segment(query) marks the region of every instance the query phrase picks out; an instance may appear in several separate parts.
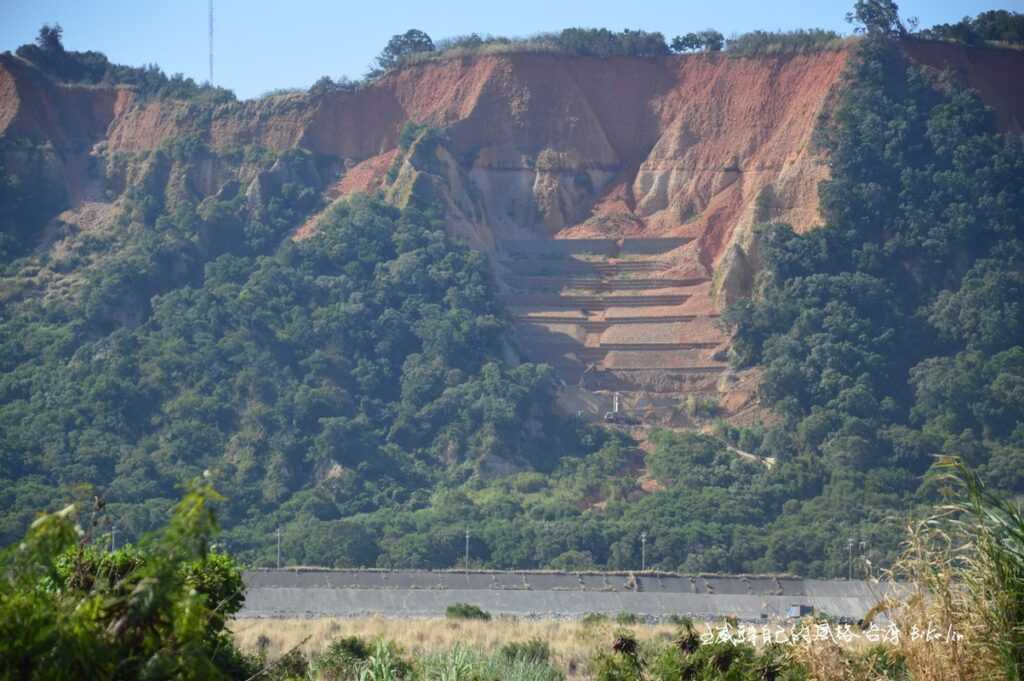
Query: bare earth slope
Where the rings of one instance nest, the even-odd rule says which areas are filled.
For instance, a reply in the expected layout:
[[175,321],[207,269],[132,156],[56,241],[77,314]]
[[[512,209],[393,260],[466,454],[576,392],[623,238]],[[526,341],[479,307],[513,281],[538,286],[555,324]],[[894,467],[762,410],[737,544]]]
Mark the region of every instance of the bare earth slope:
[[[72,209],[89,203],[80,174],[85,155],[146,152],[186,135],[195,135],[219,151],[248,146],[280,150],[303,146],[334,168],[323,187],[330,201],[358,191],[384,190],[398,202],[419,172],[397,147],[401,128],[408,120],[444,129],[448,137],[430,171],[447,207],[450,230],[491,255],[520,332],[520,346],[526,358],[547,360],[562,368],[571,407],[601,413],[607,391],[622,390],[633,408],[650,413],[687,395],[709,395],[736,412],[751,393],[748,380],[730,375],[723,359],[728,340],[713,323],[720,306],[744,292],[758,263],[752,225],[768,220],[787,222],[802,231],[818,224],[818,184],[828,171],[811,140],[816,124],[829,107],[850,51],[735,58],[724,54],[600,59],[533,53],[492,55],[435,61],[394,72],[359,90],[315,96],[294,95],[206,108],[178,101],[138,102],[128,89],[62,86],[51,83],[15,57],[0,57],[0,134],[51,142],[61,156]],[[905,48],[914,61],[950,71],[980,92],[1008,130],[1023,129],[1024,91],[1017,85],[1024,68],[1024,52],[915,42]],[[200,194],[215,194],[230,178],[213,171],[197,187]],[[315,218],[297,230],[299,238],[316,231]]]

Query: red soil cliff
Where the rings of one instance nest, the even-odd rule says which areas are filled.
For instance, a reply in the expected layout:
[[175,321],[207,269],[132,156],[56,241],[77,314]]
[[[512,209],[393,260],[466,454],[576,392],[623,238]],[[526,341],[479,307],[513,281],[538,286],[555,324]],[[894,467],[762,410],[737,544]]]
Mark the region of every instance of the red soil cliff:
[[[126,89],[73,87],[52,84],[14,56],[0,60],[0,133],[47,139],[60,149],[80,148],[104,139],[110,151],[146,151],[185,133],[200,133],[216,149],[251,144],[279,150],[298,145],[338,160],[338,167],[350,169],[329,191],[335,196],[380,186],[389,167],[402,125],[409,120],[447,129],[450,150],[472,187],[475,229],[489,231],[494,238],[668,235],[697,237],[700,262],[712,269],[733,242],[743,243],[755,218],[755,198],[768,187],[773,195],[770,218],[790,222],[797,230],[812,228],[818,219],[817,184],[827,172],[811,142],[811,134],[849,55],[846,50],[813,54],[736,58],[721,54],[676,56],[659,59],[625,58],[597,59],[533,53],[493,55],[431,62],[392,73],[365,88],[318,97],[295,96],[223,105],[201,117],[198,106],[169,100],[137,104]],[[1005,128],[1020,130],[1024,119],[1024,90],[1014,86],[1024,66],[1024,54],[1009,50],[969,49],[947,44],[913,43],[906,48],[912,58],[930,66],[953,69],[995,107]]]

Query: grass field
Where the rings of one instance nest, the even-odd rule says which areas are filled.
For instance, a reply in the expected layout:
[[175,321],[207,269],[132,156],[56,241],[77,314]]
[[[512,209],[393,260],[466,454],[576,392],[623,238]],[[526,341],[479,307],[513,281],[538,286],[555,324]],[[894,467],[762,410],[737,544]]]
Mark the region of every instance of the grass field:
[[[610,620],[593,624],[564,620],[529,620],[498,617],[490,621],[445,619],[387,619],[379,617],[363,618],[271,619],[239,619],[231,627],[242,650],[254,652],[265,646],[268,658],[272,660],[297,646],[308,656],[321,652],[332,640],[353,635],[370,640],[381,638],[394,641],[413,657],[448,651],[458,644],[487,653],[493,653],[506,643],[541,639],[551,646],[555,665],[566,673],[568,678],[580,678],[586,661],[591,658],[596,650],[607,648],[613,640],[615,631],[624,627]],[[678,627],[668,624],[636,624],[627,626],[640,641],[655,639],[670,641],[675,635]]]

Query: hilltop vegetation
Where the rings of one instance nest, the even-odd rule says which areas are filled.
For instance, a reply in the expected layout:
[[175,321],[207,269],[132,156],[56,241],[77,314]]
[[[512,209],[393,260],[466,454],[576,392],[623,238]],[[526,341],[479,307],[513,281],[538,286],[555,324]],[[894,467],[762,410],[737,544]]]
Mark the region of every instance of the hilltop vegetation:
[[235,101],[235,95],[230,90],[205,83],[199,84],[180,73],[168,77],[158,65],[152,64],[141,67],[133,67],[111,63],[105,54],[95,51],[80,52],[65,50],[62,40],[63,30],[59,24],[42,26],[35,43],[23,45],[15,51],[18,56],[34,64],[51,77],[62,82],[96,85],[120,85],[131,86],[143,97],[164,97],[218,103]]
[[[736,57],[762,54],[801,53],[840,49],[849,41],[833,31],[819,28],[772,31],[757,30],[727,37],[712,28],[680,34],[668,41],[662,33],[628,29],[618,32],[602,28],[571,27],[558,32],[545,33],[519,38],[471,33],[434,41],[423,31],[412,29],[392,37],[368,75],[371,79],[394,69],[436,59],[491,53],[514,52],[539,52],[607,58],[617,56],[644,57],[662,57],[673,53],[706,52]],[[1024,45],[1024,15],[1004,10],[982,12],[973,19],[966,17],[957,24],[940,24],[917,32],[915,19],[909,28],[900,18],[898,6],[890,0],[859,0],[847,17],[848,22],[855,25],[855,32],[866,35],[891,36],[907,39],[945,40],[977,46],[992,43],[1002,45]]]
[[965,17],[955,24],[939,24],[921,32],[922,37],[960,42],[970,45],[981,45],[987,42],[1010,45],[1024,45],[1024,14],[1003,10],[993,10],[980,13],[975,18]]

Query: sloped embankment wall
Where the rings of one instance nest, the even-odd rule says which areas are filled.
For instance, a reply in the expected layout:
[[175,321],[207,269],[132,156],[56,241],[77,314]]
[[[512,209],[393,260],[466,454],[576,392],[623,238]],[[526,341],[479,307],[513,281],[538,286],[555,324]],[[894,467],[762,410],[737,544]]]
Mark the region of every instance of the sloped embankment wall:
[[661,574],[598,573],[580,574],[537,572],[441,572],[406,570],[284,570],[249,570],[244,576],[247,587],[246,603],[239,617],[349,617],[371,615],[409,618],[443,616],[447,605],[470,602],[491,613],[530,617],[578,618],[588,613],[618,614],[624,611],[655,619],[680,614],[707,621],[733,615],[745,622],[785,618],[792,605],[803,605],[833,616],[860,619],[877,603],[888,587],[855,580],[814,580],[786,577],[716,577]]

